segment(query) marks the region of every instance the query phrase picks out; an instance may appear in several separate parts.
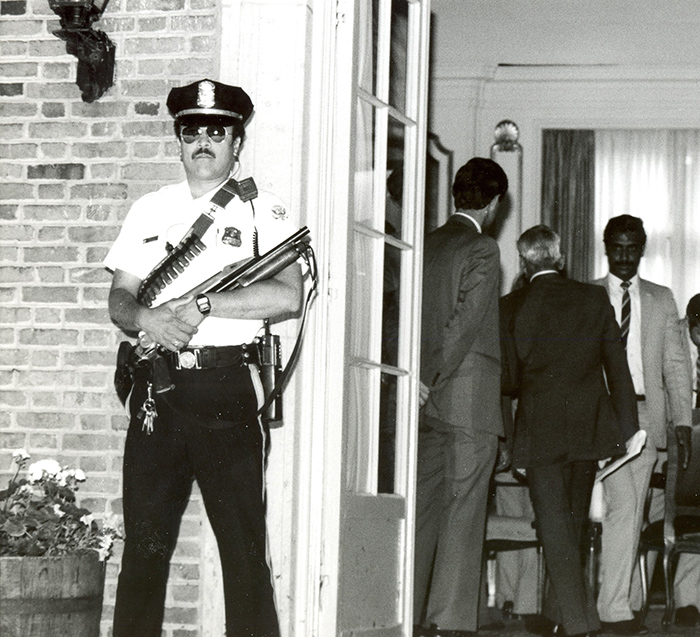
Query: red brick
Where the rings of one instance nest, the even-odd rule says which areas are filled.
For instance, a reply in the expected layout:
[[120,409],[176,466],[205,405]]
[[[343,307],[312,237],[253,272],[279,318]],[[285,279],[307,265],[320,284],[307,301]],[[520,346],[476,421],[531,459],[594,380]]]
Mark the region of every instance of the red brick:
[[75,418],[73,414],[50,412],[41,412],[32,411],[28,412],[21,412],[17,413],[17,417],[18,425],[24,428],[31,429],[45,429],[64,430],[68,431],[74,428],[75,424]]
[[36,104],[18,103],[11,103],[5,102],[0,104],[0,117],[13,118],[22,118],[35,116],[38,111],[38,107]]
[[[31,62],[10,62],[6,63],[0,63],[0,76],[5,77],[36,77],[38,74],[38,64]],[[2,29],[0,25],[0,36]]]
[[50,226],[40,228],[38,234],[38,241],[42,242],[63,243],[68,230],[64,227],[54,227]]
[[72,205],[62,204],[60,205],[26,205],[24,208],[24,215],[26,220],[47,221],[65,221],[78,220],[80,217],[80,207]]
[[34,187],[31,185],[23,183],[5,183],[0,191],[0,199],[31,199]]
[[56,246],[54,247],[43,247],[25,248],[24,253],[25,261],[29,263],[64,262],[77,262],[79,254],[77,248],[68,246]]
[[64,183],[52,184],[38,184],[37,191],[39,199],[48,200],[65,199],[66,189]]
[[36,328],[32,329],[20,329],[19,336],[20,343],[27,345],[56,346],[76,346],[78,343],[78,337],[79,333],[77,330],[61,329],[45,329]]
[[49,283],[64,283],[66,279],[65,268],[61,267],[38,267],[37,272],[38,278],[40,283],[48,284]]
[[126,184],[92,184],[71,186],[70,191],[70,195],[72,199],[85,199],[89,200],[100,199],[125,199],[127,196],[127,188]]

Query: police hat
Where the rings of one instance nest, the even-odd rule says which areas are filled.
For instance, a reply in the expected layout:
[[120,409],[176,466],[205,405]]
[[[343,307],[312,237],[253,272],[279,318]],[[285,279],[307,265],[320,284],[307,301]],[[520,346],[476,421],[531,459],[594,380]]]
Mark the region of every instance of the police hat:
[[171,89],[167,101],[167,106],[172,116],[177,120],[194,116],[198,118],[202,116],[213,116],[217,118],[231,119],[244,124],[252,113],[254,107],[250,98],[244,90],[236,86],[231,86],[208,79],[204,79],[185,86]]

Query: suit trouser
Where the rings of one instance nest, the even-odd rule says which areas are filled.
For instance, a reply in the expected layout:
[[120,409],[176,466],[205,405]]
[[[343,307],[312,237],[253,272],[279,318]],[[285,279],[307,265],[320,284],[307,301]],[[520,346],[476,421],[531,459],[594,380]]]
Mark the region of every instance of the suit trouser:
[[[231,637],[279,637],[271,574],[267,556],[264,491],[264,470],[268,433],[255,416],[258,400],[248,366],[233,366],[213,370],[171,371],[181,405],[196,400],[213,411],[202,416],[212,419],[212,414],[224,414],[231,418],[248,417],[247,421],[219,429],[200,427],[197,418],[172,409],[169,403],[157,400],[158,417],[150,434],[143,430],[138,414],[130,422],[124,453],[123,503],[126,538],[117,590],[113,637],[161,637],[170,560],[176,546],[180,522],[188,503],[194,479],[198,483],[209,520],[217,540],[222,568],[227,634]],[[138,379],[131,402],[131,412],[136,414],[145,396],[144,381]]]
[[595,461],[583,461],[567,462],[561,461],[549,465],[527,468],[528,482],[539,536],[542,544],[550,585],[545,601],[544,614],[555,622],[563,625],[567,634],[572,635],[598,630],[600,626],[593,595],[584,575],[582,552],[583,533],[587,520],[596,466]]
[[633,576],[637,564],[638,546],[643,522],[644,504],[652,471],[657,458],[657,452],[652,441],[648,440],[640,455],[621,467],[602,481],[605,506],[602,528],[599,579],[600,584],[597,605],[601,620],[608,622],[626,621],[634,617],[633,610],[638,610],[641,603],[641,594],[631,594]]
[[414,623],[435,624],[443,629],[476,631],[478,627],[478,612],[482,559],[489,485],[496,458],[498,438],[495,434],[452,425],[432,418],[423,417],[419,432],[414,595]]

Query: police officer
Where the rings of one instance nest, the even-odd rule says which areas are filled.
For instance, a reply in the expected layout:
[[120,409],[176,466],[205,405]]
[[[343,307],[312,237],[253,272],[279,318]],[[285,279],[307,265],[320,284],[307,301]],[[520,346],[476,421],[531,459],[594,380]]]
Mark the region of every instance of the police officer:
[[113,637],[160,637],[169,565],[193,482],[196,478],[208,516],[217,539],[223,574],[227,635],[238,637],[278,637],[279,633],[266,542],[264,478],[269,431],[256,413],[263,402],[254,341],[261,332],[263,320],[296,312],[300,308],[302,287],[300,268],[294,263],[272,278],[230,291],[193,295],[188,291],[229,265],[269,250],[294,233],[287,209],[275,195],[256,191],[252,180],[231,181],[244,137],[244,126],[254,110],[250,98],[241,88],[206,79],[171,90],[168,100],[187,180],[146,195],[134,203],[104,264],[114,275],[109,297],[109,313],[115,324],[129,335],[140,334],[141,342],[158,344],[167,373],[167,386],[154,385],[154,364],[137,365],[135,382],[128,404],[131,416],[125,445],[123,473],[123,507],[126,538],[118,584]]

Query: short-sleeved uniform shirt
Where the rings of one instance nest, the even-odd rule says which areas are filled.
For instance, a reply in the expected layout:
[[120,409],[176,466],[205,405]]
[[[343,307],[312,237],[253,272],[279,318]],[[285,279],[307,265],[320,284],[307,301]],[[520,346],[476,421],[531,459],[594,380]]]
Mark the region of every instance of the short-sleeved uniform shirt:
[[[251,202],[243,202],[236,196],[224,210],[218,210],[214,216],[214,221],[201,239],[207,248],[194,258],[181,274],[160,292],[153,303],[154,308],[164,302],[183,295],[228,265],[248,259],[254,255],[254,231],[257,227],[259,253],[264,254],[295,232],[288,210],[279,198],[268,192],[262,192]],[[189,230],[202,212],[209,210],[211,198],[218,188],[196,199],[192,198],[187,181],[178,184],[166,186],[137,200],[128,213],[118,237],[104,260],[104,265],[111,270],[121,270],[143,280],[160,261],[167,256],[167,245],[176,246]],[[262,328],[262,320],[229,319],[209,316],[203,320],[189,345],[193,347],[235,345],[251,342]]]

